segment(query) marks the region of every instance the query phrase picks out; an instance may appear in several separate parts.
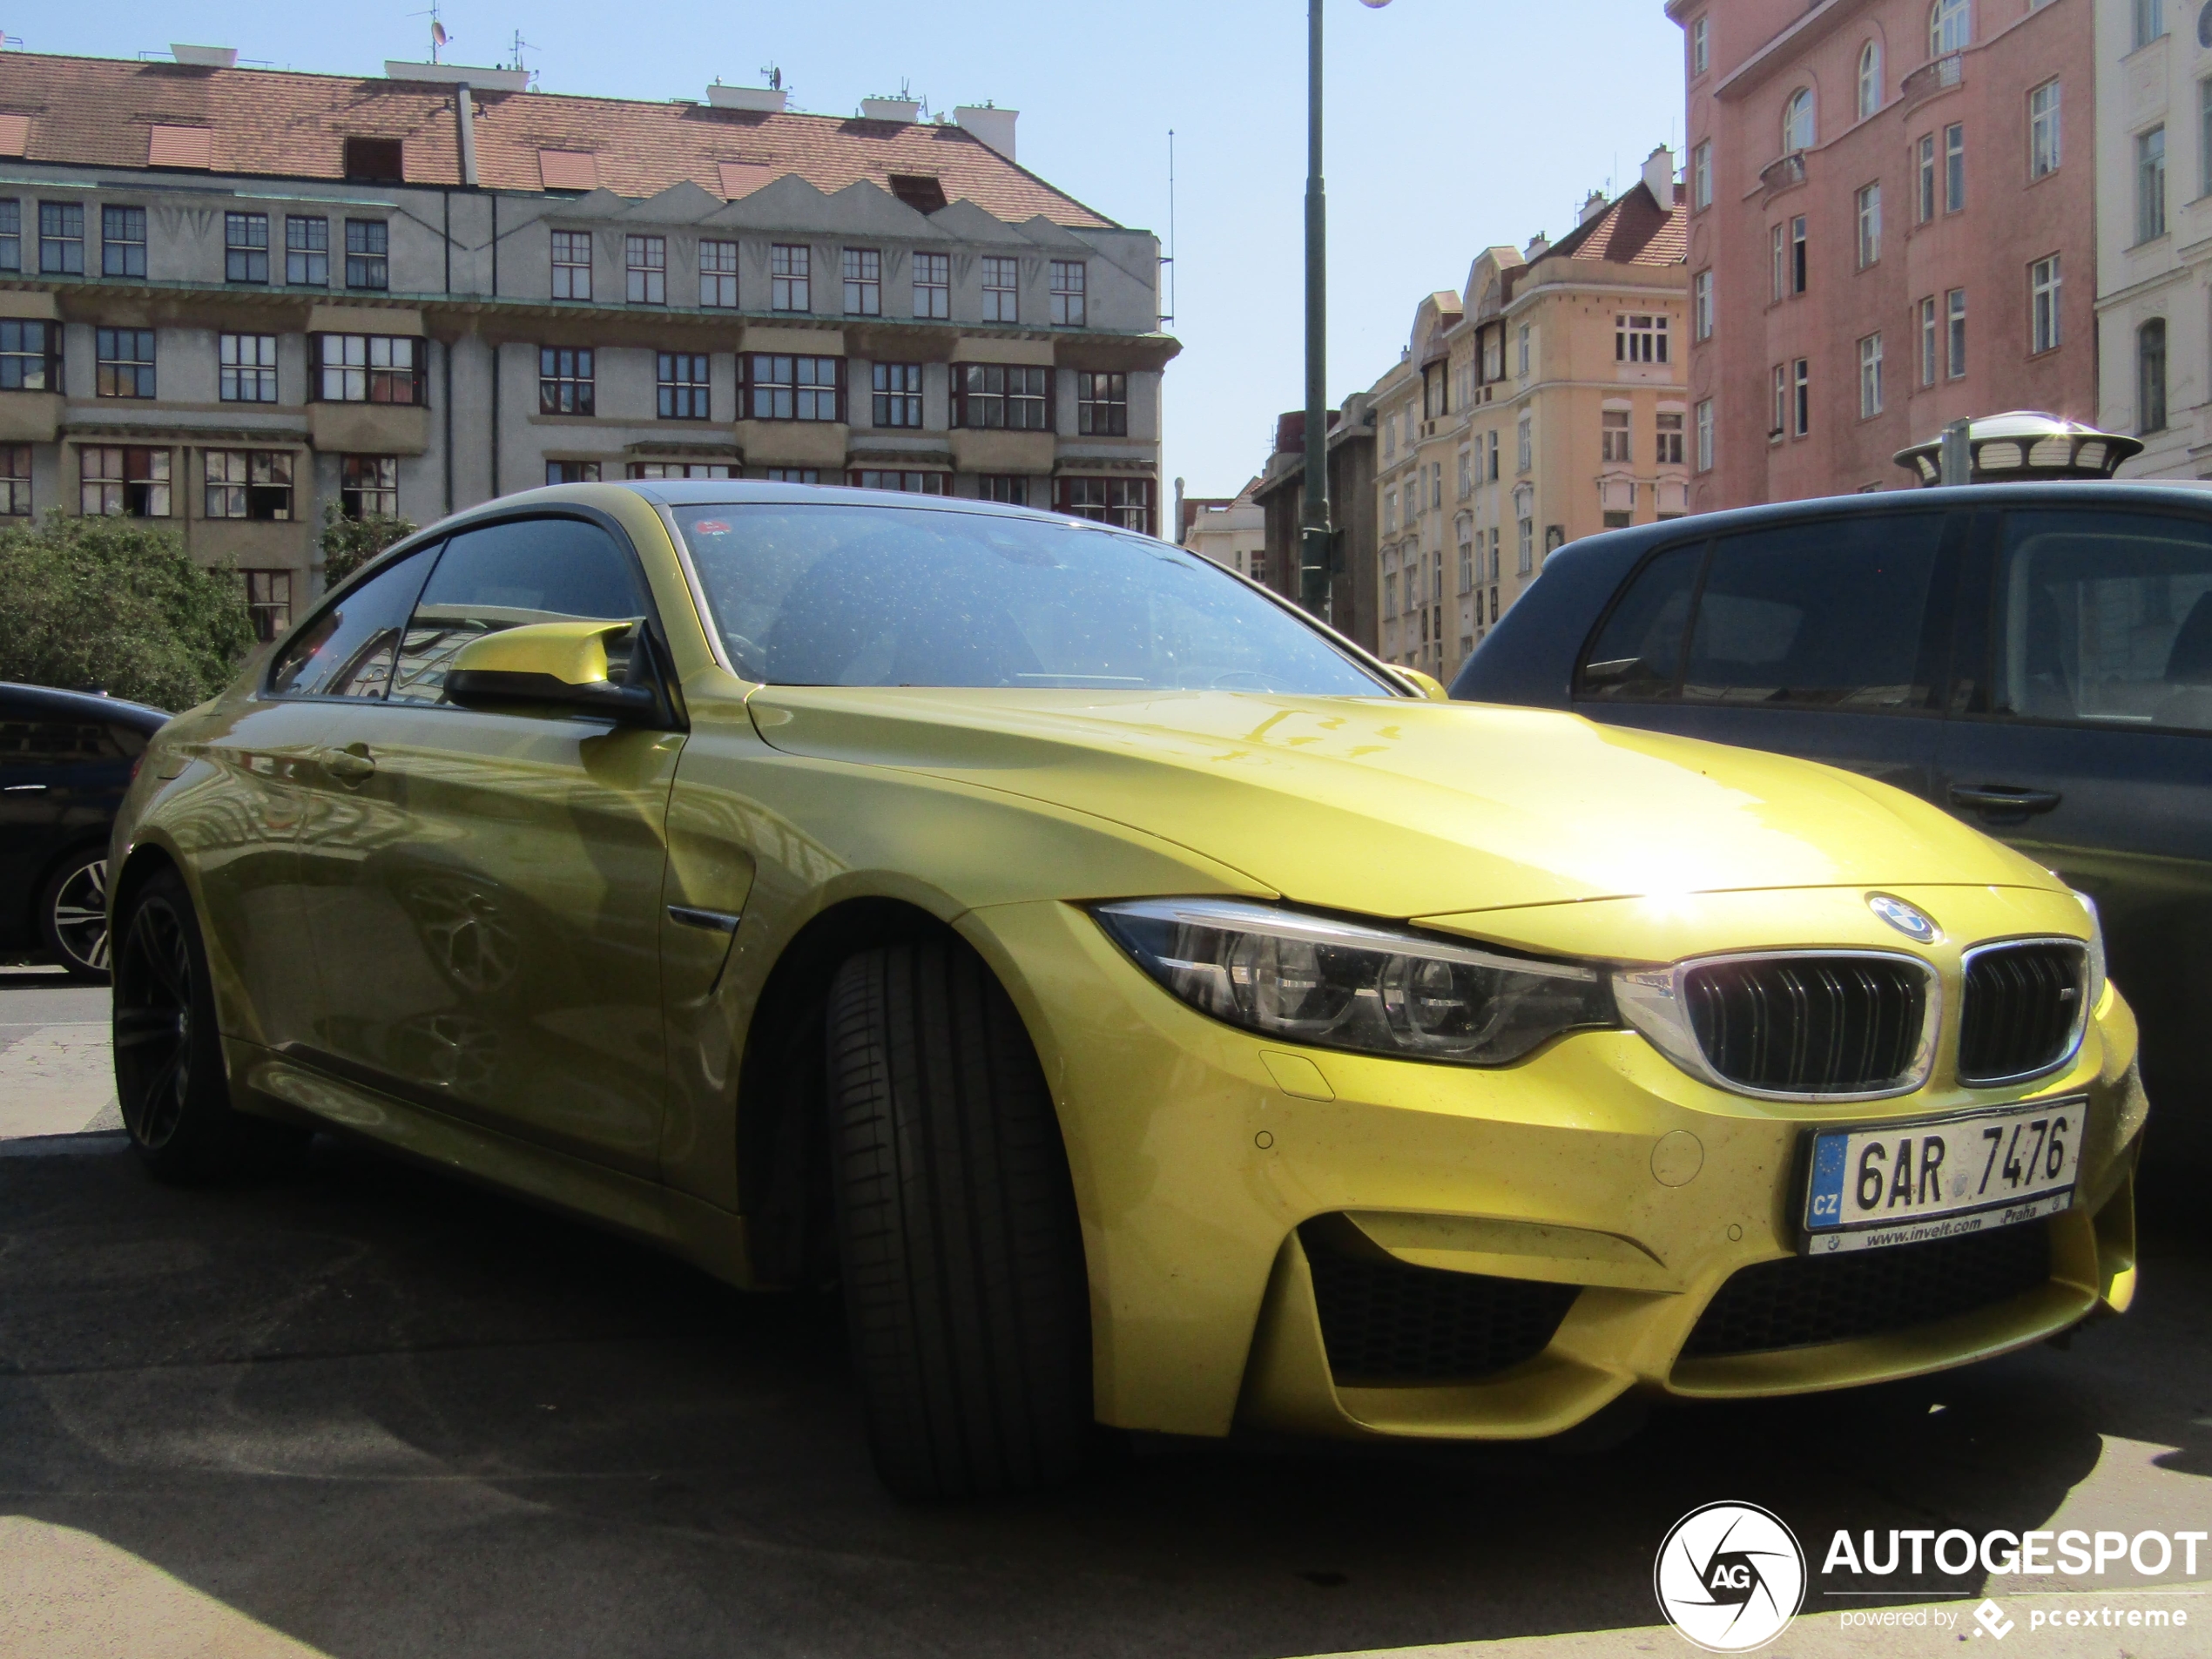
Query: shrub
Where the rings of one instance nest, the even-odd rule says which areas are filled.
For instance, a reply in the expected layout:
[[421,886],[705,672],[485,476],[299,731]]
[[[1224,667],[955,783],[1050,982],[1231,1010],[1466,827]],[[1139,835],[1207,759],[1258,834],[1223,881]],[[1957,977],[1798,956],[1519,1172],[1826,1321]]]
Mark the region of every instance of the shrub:
[[334,588],[389,546],[415,531],[416,524],[403,517],[368,515],[356,520],[344,516],[338,502],[329,502],[325,505],[324,520],[319,540],[324,561],[325,586]]

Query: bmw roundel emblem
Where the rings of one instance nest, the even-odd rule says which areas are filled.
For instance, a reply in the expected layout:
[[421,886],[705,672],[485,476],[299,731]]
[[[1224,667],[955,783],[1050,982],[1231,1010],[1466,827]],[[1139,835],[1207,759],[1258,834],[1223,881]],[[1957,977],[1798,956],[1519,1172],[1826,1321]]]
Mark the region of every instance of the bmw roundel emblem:
[[1932,920],[1912,905],[1889,894],[1876,893],[1867,895],[1867,903],[1877,916],[1915,941],[1924,944],[1932,943],[1941,937],[1940,931]]

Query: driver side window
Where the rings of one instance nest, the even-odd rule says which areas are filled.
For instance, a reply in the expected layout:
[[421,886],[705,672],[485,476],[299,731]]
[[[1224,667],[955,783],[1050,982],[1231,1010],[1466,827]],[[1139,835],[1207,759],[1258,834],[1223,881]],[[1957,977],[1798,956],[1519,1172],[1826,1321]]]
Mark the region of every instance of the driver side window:
[[[579,519],[549,517],[502,522],[455,535],[423,589],[401,641],[391,700],[438,704],[451,659],[464,645],[489,633],[529,624],[587,619],[644,621],[651,616],[651,604],[633,557],[602,529]],[[617,648],[610,649],[610,678],[619,685],[625,672]]]
[[339,697],[374,700],[384,698],[391,675],[394,649],[437,551],[428,547],[406,556],[341,594],[287,639],[271,667],[266,685],[273,695]]

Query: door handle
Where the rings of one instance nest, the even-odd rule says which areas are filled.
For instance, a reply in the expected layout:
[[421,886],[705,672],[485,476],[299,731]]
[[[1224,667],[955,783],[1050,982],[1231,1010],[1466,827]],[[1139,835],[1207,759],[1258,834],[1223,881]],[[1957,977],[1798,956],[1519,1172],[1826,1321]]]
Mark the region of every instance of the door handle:
[[2029,789],[2014,786],[1990,785],[1975,787],[1954,785],[1949,790],[1951,800],[1956,806],[1973,808],[1981,812],[2031,814],[2047,813],[2060,805],[2063,796],[2056,792]]
[[0,792],[42,792],[47,790],[49,786],[44,784],[33,783],[0,786]]
[[320,758],[326,770],[342,782],[356,783],[366,779],[375,772],[375,761],[364,745],[354,745],[341,750],[325,750]]

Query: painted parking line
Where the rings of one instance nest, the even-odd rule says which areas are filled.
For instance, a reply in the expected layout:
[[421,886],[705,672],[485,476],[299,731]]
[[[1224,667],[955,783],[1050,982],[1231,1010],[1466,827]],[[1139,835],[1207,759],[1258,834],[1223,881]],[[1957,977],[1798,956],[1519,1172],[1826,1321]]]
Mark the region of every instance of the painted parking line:
[[15,1034],[0,1051],[0,1141],[26,1136],[58,1135],[120,1127],[106,1022],[47,1023]]

